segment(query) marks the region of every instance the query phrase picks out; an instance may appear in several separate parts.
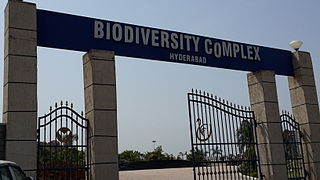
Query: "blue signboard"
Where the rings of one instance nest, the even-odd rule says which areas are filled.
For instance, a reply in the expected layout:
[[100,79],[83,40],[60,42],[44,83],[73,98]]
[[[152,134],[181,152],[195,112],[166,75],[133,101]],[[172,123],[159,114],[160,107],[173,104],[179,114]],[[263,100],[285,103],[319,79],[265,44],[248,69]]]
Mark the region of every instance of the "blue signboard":
[[80,51],[88,51],[91,49],[98,49],[114,51],[116,55],[123,56],[164,61],[169,62],[182,63],[247,71],[272,70],[279,75],[293,75],[293,68],[291,58],[292,56],[290,51],[283,50],[236,42],[178,32],[134,25],[92,18],[78,16],[42,10],[37,10],[37,32],[38,46]]

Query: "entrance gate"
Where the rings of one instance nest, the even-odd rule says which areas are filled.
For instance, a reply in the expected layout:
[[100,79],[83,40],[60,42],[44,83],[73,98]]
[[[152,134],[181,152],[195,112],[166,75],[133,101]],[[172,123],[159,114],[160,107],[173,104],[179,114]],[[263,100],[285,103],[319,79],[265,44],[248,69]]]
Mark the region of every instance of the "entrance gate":
[[193,91],[188,94],[189,116],[190,120],[191,142],[192,147],[194,179],[197,180],[210,180],[221,179],[228,180],[246,179],[250,176],[259,179],[261,172],[258,157],[258,151],[256,137],[256,125],[253,111],[248,108],[233,104],[204,92],[191,90]]
[[88,164],[89,160],[88,135],[88,120],[83,117],[83,113],[79,114],[73,110],[73,105],[71,104],[68,108],[68,101],[64,106],[62,102],[59,107],[56,102],[54,111],[50,106],[50,113],[38,118],[38,134],[37,139],[38,143],[37,164],[37,180],[88,180]]
[[300,125],[294,119],[292,115],[291,115],[287,112],[283,112],[281,116],[281,123],[284,146],[286,162],[288,174],[288,178],[294,180],[306,179],[306,175],[303,156],[303,152],[301,140],[302,136],[301,137]]

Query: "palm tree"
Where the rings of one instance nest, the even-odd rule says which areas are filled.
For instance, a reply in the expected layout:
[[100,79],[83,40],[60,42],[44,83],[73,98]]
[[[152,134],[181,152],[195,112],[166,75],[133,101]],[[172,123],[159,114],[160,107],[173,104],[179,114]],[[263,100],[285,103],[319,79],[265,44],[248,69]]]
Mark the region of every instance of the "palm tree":
[[215,148],[217,149],[212,149],[212,156],[215,161],[217,161],[219,158],[219,154],[221,158],[222,154],[222,150],[217,147]]

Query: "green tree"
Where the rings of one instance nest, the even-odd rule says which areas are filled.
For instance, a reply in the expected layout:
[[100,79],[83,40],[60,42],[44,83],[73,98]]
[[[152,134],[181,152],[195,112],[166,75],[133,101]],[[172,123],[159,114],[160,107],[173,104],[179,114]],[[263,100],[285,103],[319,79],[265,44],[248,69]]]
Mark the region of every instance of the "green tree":
[[183,152],[179,152],[178,157],[177,155],[177,160],[183,160],[184,158],[184,153]]
[[245,121],[242,121],[238,130],[237,131],[237,138],[239,145],[238,144],[240,152],[242,155],[248,147],[251,146],[254,141],[253,130],[253,124],[247,120],[243,120]]
[[190,151],[191,153],[186,154],[186,156],[187,160],[192,161],[193,159],[192,151]]
[[250,121],[246,120],[242,121],[238,130],[237,131],[237,138],[239,145],[240,156],[242,160],[239,169],[242,173],[251,176],[257,176],[257,166],[255,160],[256,160],[256,156],[254,144],[254,126]]
[[152,160],[168,160],[168,154],[167,156],[164,154],[162,153],[164,152],[162,148],[162,146],[159,146],[155,148],[153,152],[147,152],[145,155],[145,160],[149,161]]
[[295,132],[296,131],[285,130],[281,133],[283,133],[283,138],[285,150],[285,153],[286,157],[291,158],[295,158],[299,157],[300,154],[299,153],[298,145],[295,143],[297,138]]
[[[296,141],[297,141],[297,138],[299,138],[298,131],[293,130],[289,130],[287,129],[282,132],[284,144],[285,155],[286,159],[294,159],[301,158],[302,155],[300,151],[299,152],[299,147]],[[287,161],[287,166],[288,174],[289,178],[297,178],[303,175],[299,168],[300,168],[303,166],[301,162],[302,161]]]
[[191,153],[187,155],[187,160],[193,161],[193,156],[195,157],[195,161],[197,162],[201,162],[206,161],[206,156],[204,151],[200,150],[197,148],[195,148],[193,153],[192,149],[190,152],[191,152]]
[[[54,162],[54,163],[59,164],[61,165],[65,163],[68,164],[69,162],[74,163],[81,161],[81,162],[85,161],[85,155],[86,155],[84,151],[81,151],[76,148],[72,147],[64,146],[60,142],[56,141],[52,141],[48,143],[44,142],[39,143],[43,146],[48,146],[39,148],[39,163],[42,164],[46,164]],[[50,149],[50,146],[54,146],[52,147]],[[54,147],[57,146],[59,147]]]
[[130,150],[126,150],[119,154],[119,157],[120,161],[127,161],[131,162],[140,161],[144,160],[144,155],[141,153],[137,151]]
[[214,147],[211,152],[213,157],[212,161],[213,160],[218,160],[220,156],[221,159],[222,155],[222,150],[220,150],[217,146],[214,150]]
[[242,161],[239,167],[239,169],[242,173],[250,176],[257,177],[257,165],[255,161],[256,160],[256,156],[254,146],[249,146],[246,150],[242,156],[242,160],[245,160],[243,161]]

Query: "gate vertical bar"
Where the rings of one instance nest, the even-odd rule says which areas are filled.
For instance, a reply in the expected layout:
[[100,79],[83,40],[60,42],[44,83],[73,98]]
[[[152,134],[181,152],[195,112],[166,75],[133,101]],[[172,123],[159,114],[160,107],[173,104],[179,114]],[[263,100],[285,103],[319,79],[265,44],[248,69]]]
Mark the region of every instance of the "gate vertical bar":
[[[192,91],[192,93],[187,95],[188,100],[189,116],[190,129],[191,145],[191,152],[193,152],[194,152],[194,148],[193,143],[194,145],[193,136],[194,136],[193,133],[193,129],[192,120],[193,122],[192,114],[191,114],[193,106],[191,106],[191,101],[193,104],[193,94],[192,96],[193,92],[193,88]],[[196,180],[196,173],[195,168],[196,166],[195,161],[192,161],[193,165],[193,174],[194,180]],[[192,158],[195,159],[194,154],[192,153]]]
[[[192,149],[194,177],[195,180],[215,180],[242,179],[246,179],[246,176],[256,176],[261,174],[260,171],[258,156],[255,148],[257,147],[256,139],[254,135],[256,129],[254,122],[254,113],[247,108],[242,106],[237,106],[223,99],[215,97],[207,93],[196,90],[192,90],[192,92],[188,94],[188,101],[191,143]],[[245,132],[247,131],[241,132],[245,139],[237,139],[238,131],[243,131],[242,126],[249,129],[249,134]],[[240,146],[242,146],[242,152],[238,151]],[[254,148],[252,152],[252,147]]]
[[40,131],[41,133],[40,128],[40,119],[38,119],[37,132],[37,168],[36,177],[39,177],[40,175],[39,168],[40,170],[40,162],[39,164],[40,160],[40,147],[39,149],[40,145],[40,141],[41,137]]
[[80,180],[84,180],[88,178],[89,162],[88,155],[90,153],[90,149],[88,149],[88,141],[87,137],[88,129],[88,120],[81,116],[72,109],[66,105],[65,106],[61,104],[61,105],[52,111],[50,106],[50,113],[39,118],[38,131],[38,170],[37,179],[40,180],[53,179]]
[[[90,157],[91,151],[90,153],[91,149],[91,145],[89,141],[90,131],[90,129],[88,129],[86,134],[86,138],[87,150],[85,151],[87,151],[86,155],[87,153],[86,159],[88,163],[86,165],[87,167],[86,168],[88,169],[86,175],[86,179],[89,180],[90,180],[91,169],[90,166],[89,162],[91,162]],[[87,127],[90,127],[89,121],[86,122]],[[81,115],[83,116],[83,111]]]
[[255,146],[256,158],[260,160],[258,160],[256,161],[258,176],[261,180],[263,179],[263,177],[261,169],[260,156],[258,144],[257,139],[258,139],[257,132],[257,124],[256,120],[255,115],[256,114],[252,113],[253,120],[255,129],[254,132]]
[[287,167],[288,178],[292,180],[302,180],[306,179],[305,167],[304,163],[304,159],[301,140],[303,138],[301,137],[300,124],[295,121],[293,116],[288,113],[290,112],[283,111],[280,117],[281,121],[282,133],[284,141],[285,155]]

